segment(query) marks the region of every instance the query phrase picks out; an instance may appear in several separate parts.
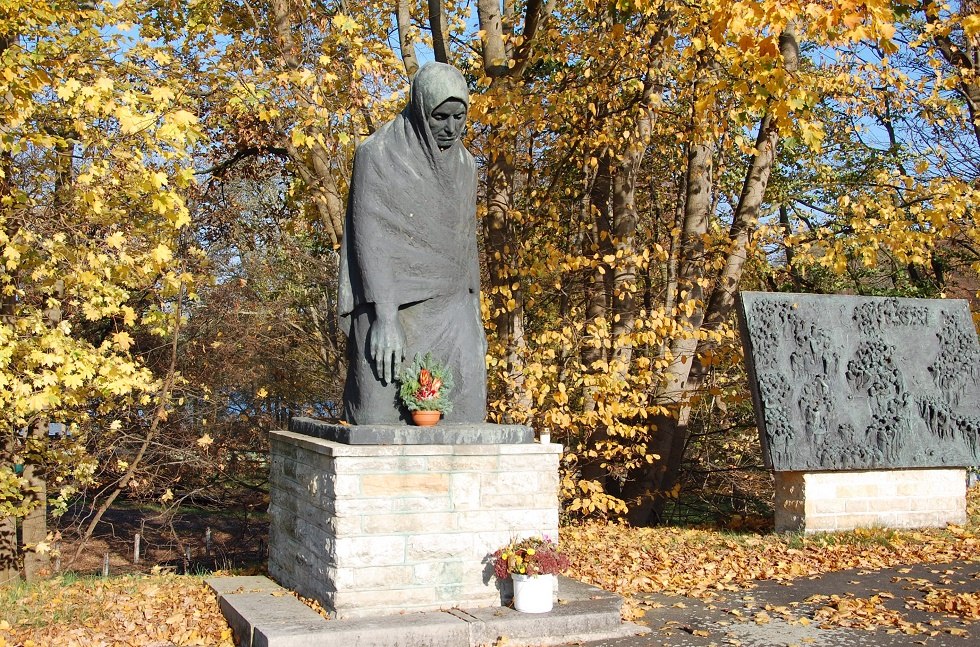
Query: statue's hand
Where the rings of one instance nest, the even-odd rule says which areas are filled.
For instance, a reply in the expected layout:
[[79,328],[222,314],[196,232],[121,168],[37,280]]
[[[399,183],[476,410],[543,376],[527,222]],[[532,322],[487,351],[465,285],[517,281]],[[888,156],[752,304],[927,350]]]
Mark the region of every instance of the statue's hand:
[[371,327],[369,342],[369,353],[377,371],[385,383],[392,383],[396,376],[402,360],[406,343],[405,336],[397,316],[397,307],[384,304],[375,304],[375,319]]

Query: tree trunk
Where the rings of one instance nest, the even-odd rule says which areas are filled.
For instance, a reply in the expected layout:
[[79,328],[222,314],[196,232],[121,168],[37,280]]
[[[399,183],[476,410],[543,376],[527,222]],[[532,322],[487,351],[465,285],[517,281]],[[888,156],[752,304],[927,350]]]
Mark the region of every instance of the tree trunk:
[[778,131],[774,118],[767,114],[760,123],[756,146],[758,152],[754,157],[747,172],[729,235],[731,241],[725,265],[714,287],[708,304],[704,328],[715,331],[726,321],[734,306],[736,293],[748,256],[749,240],[757,225],[759,212],[769,180],[778,142]]
[[[24,467],[23,477],[26,482],[24,493],[25,501],[30,510],[21,522],[24,569],[25,581],[32,582],[50,575],[50,556],[45,552],[39,552],[34,548],[47,539],[47,496],[46,481],[40,465],[28,464]],[[65,150],[68,146],[58,146],[61,158],[55,185],[54,205],[63,207],[68,204],[72,173],[70,161],[71,155]],[[55,283],[54,290],[49,296],[49,306],[44,313],[46,323],[49,328],[55,328],[61,323],[62,315],[61,304],[64,298],[64,281],[59,279]],[[31,442],[43,445],[49,443],[49,420],[42,416],[33,426],[31,433]]]
[[[757,227],[759,215],[776,156],[779,134],[775,118],[767,113],[761,121],[755,147],[757,152],[753,158],[747,171],[729,235],[731,241],[725,265],[715,284],[707,308],[704,329],[716,332],[729,317],[734,307],[736,294],[748,255],[750,237]],[[799,50],[796,38],[794,25],[791,21],[780,35],[779,44],[784,67],[788,72],[795,72],[798,67]],[[700,360],[695,364],[700,369]]]
[[[624,487],[623,496],[630,508],[628,519],[635,525],[644,525],[659,520],[659,510],[662,506],[662,485],[673,458],[683,451],[687,436],[686,421],[677,417],[684,399],[688,394],[687,378],[697,347],[696,334],[703,320],[702,288],[698,281],[700,268],[703,267],[704,236],[707,232],[711,202],[712,141],[696,141],[689,144],[687,168],[684,222],[679,243],[678,276],[678,306],[682,312],[679,323],[685,333],[674,338],[670,345],[667,356],[670,363],[665,371],[664,383],[657,395],[657,403],[669,411],[653,417],[654,437],[646,449],[657,458],[653,464],[640,469]],[[692,119],[692,132],[695,123]]]
[[[27,483],[24,492],[26,504],[33,507],[21,521],[24,570],[25,581],[34,582],[50,574],[50,558],[48,554],[36,551],[34,547],[45,540],[47,536],[46,518],[47,508],[46,483],[43,475],[35,465],[26,465],[23,476]],[[45,420],[40,434],[35,434],[40,442],[46,442],[47,424]]]
[[[680,468],[688,441],[691,410],[690,398],[703,385],[705,370],[699,351],[698,335],[705,331],[716,331],[729,317],[734,306],[736,292],[748,255],[748,248],[769,181],[778,143],[778,129],[773,116],[766,114],[760,124],[756,144],[757,151],[747,171],[729,235],[731,241],[725,264],[715,282],[708,303],[704,304],[697,273],[704,250],[700,237],[706,232],[710,209],[710,150],[703,151],[704,144],[694,144],[688,167],[688,190],[685,205],[685,223],[681,241],[679,289],[689,291],[686,300],[692,305],[679,321],[687,335],[673,340],[670,350],[671,363],[667,370],[666,384],[657,398],[660,404],[668,408],[668,414],[655,417],[657,429],[652,451],[661,457],[634,485],[637,505],[630,510],[630,522],[641,524],[661,521],[669,493],[677,486]],[[794,26],[791,22],[784,30],[779,41],[784,67],[791,72],[797,68],[799,55]],[[699,161],[704,154],[708,155],[706,163]]]
[[[611,234],[609,223],[609,203],[611,192],[610,156],[605,152],[599,154],[598,163],[590,185],[584,215],[592,223],[591,234],[583,242],[582,255],[587,258],[596,255],[602,256],[604,246],[608,246]],[[607,325],[611,276],[600,259],[599,265],[587,274],[586,283],[586,331],[591,326],[595,328]],[[582,351],[582,362],[589,374],[601,371],[602,362],[609,359],[601,342],[598,338],[593,345],[584,345]],[[601,459],[583,460],[581,477],[585,480],[604,482],[606,471],[601,465]],[[595,411],[597,404],[596,400],[598,389],[593,386],[586,386],[584,393],[583,412],[587,414]],[[585,441],[593,449],[608,437],[606,426],[599,422]]]
[[[958,72],[960,93],[967,107],[971,127],[979,148],[980,146],[980,52],[979,37],[964,36],[961,42],[954,42],[948,33],[938,30],[934,34],[933,40],[945,60]],[[935,27],[941,21],[941,7],[936,4],[935,0],[924,0],[922,6],[927,22]],[[960,2],[960,13],[963,18],[967,16],[977,8],[970,2]]]
[[[448,26],[444,7],[441,0],[428,0],[429,10],[429,19],[432,38],[434,57],[436,61],[444,63],[450,63],[448,44],[449,36]],[[408,1],[406,0],[399,0],[400,3]]]
[[[676,205],[673,216],[673,221],[669,227],[669,244],[668,257],[665,270],[664,307],[664,312],[668,313],[672,312],[676,304],[677,294],[677,280],[679,268],[680,244],[680,233],[683,229],[684,218],[685,198],[687,191],[687,174],[685,173],[680,176],[676,189],[677,194]],[[660,353],[661,358],[665,356],[668,346],[665,342]]]
[[[410,9],[408,0],[398,0],[396,10],[396,21],[399,39],[399,48],[401,56],[407,75],[412,78],[418,70],[419,66],[414,48],[414,43],[409,36],[409,32],[411,20]],[[430,0],[432,4],[438,5],[438,0]],[[436,31],[433,27],[433,35]]]
[[477,11],[481,34],[483,66],[486,74],[492,78],[499,77],[508,73],[508,64],[503,37],[503,30],[500,0],[477,0]]
[[[19,578],[19,571],[16,517],[0,517],[0,587]],[[0,198],[9,196],[11,192],[10,180],[13,167],[13,162],[9,153],[2,153],[0,157]],[[15,312],[14,308],[15,304],[14,297],[9,295],[0,295],[0,325],[13,325]],[[13,449],[12,444],[13,430],[3,430],[2,435],[3,441],[1,446],[3,450],[2,459],[8,465],[12,464]],[[14,41],[14,37],[8,34],[0,34],[0,56],[4,53]],[[4,226],[9,239],[12,233],[11,214],[4,212],[5,220]],[[0,206],[5,202],[0,200]]]
[[[588,371],[594,372],[593,363],[603,360],[608,362],[606,370],[612,371],[616,379],[624,382],[628,379],[634,348],[630,335],[634,328],[636,316],[636,295],[639,279],[638,264],[635,257],[638,216],[635,201],[638,172],[652,134],[654,114],[650,106],[658,88],[658,67],[652,63],[659,55],[658,44],[667,31],[663,29],[652,37],[647,53],[649,61],[637,107],[639,113],[625,152],[617,161],[609,152],[601,153],[590,193],[587,215],[594,219],[593,238],[582,252],[587,257],[598,254],[601,260],[589,278],[589,289],[586,305],[586,326],[607,325],[611,350],[606,354],[602,345],[583,348],[583,361]],[[600,445],[610,439],[608,426],[599,420],[587,441],[589,448],[600,449],[598,458],[583,464],[582,473],[584,480],[599,481],[606,489],[609,467],[601,467],[605,460]],[[584,400],[584,414],[594,411],[596,388],[586,388]]]
[[[17,521],[15,517],[0,517],[0,586],[11,580],[19,578],[19,552],[17,538]],[[13,326],[15,313],[15,297],[10,295],[1,295],[0,300],[0,325]],[[8,466],[13,467],[15,430],[5,430],[0,432],[2,440],[2,461]],[[12,167],[9,154],[4,154],[0,159],[0,171],[4,172],[0,180],[0,196],[10,195],[9,179]],[[4,225],[8,238],[14,233],[8,213],[8,217]]]
[[[636,257],[636,234],[639,219],[635,202],[636,186],[641,164],[653,131],[654,113],[650,106],[653,97],[659,92],[658,67],[651,63],[645,73],[644,86],[640,98],[640,109],[630,146],[617,166],[612,187],[612,238],[613,254],[617,257],[611,283],[612,324],[611,335],[614,344],[612,358],[616,363],[617,377],[622,380],[626,379],[632,359],[634,347],[627,337],[634,331],[636,312],[635,295],[638,288],[639,275]],[[651,43],[649,49],[651,58],[655,56],[659,42],[665,32],[660,29]]]
[[15,517],[0,517],[0,587],[15,584],[19,579],[19,570],[16,521]]
[[509,215],[512,205],[515,167],[513,158],[517,143],[514,136],[492,138],[489,148],[492,152],[487,175],[485,228],[486,232],[486,252],[491,284],[491,299],[494,304],[493,323],[499,342],[503,349],[507,382],[505,395],[518,411],[530,411],[531,402],[524,388],[524,365],[527,349],[527,341],[524,336],[524,307],[523,290],[518,283],[519,275],[515,260],[517,253]]
[[[282,147],[286,149],[301,178],[311,192],[313,202],[329,240],[335,246],[339,245],[343,231],[344,213],[343,202],[336,178],[330,153],[323,145],[316,141],[310,144],[308,152],[300,151],[292,142],[289,133],[283,132]],[[302,64],[302,51],[294,36],[294,16],[289,0],[270,0],[270,30],[280,56],[279,64],[286,70],[299,70]],[[295,94],[298,105],[309,110],[315,107],[305,93],[299,92]]]
[[[493,297],[499,302],[493,317],[498,340],[503,344],[508,381],[506,394],[517,411],[530,411],[532,403],[523,385],[527,341],[524,335],[524,307],[523,290],[517,282],[519,276],[514,259],[518,256],[509,214],[513,206],[513,189],[518,141],[517,133],[505,133],[501,127],[493,127],[488,134],[487,147],[490,153],[486,185],[487,212],[485,218],[487,257]],[[508,64],[510,55],[505,46],[501,4],[499,0],[478,0],[477,6],[483,51],[483,69],[494,85],[504,84],[505,93],[516,83],[520,83],[523,70],[530,53],[530,46],[543,20],[542,0],[528,0],[521,47],[516,50],[513,68]],[[509,15],[509,30],[514,19]]]

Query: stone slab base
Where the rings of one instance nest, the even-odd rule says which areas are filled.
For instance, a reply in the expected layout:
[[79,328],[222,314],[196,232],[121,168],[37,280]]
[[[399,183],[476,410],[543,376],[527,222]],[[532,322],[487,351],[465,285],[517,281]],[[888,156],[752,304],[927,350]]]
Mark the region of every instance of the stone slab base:
[[398,425],[343,425],[305,417],[295,417],[290,420],[289,431],[308,435],[344,444],[371,445],[414,445],[441,444],[456,445],[534,443],[534,433],[532,428],[524,425],[508,425],[485,423],[442,423],[429,427]]
[[619,638],[651,632],[649,628],[620,621],[621,600],[620,596],[565,578],[559,578],[559,600],[553,611],[545,614],[523,614],[506,607],[457,609],[371,618],[326,621],[304,604],[267,578],[254,576],[240,577],[212,577],[206,582],[218,595],[220,607],[233,631],[238,647],[318,647],[324,645],[355,645],[359,647],[472,647],[502,643],[503,639],[508,646],[535,645],[554,645]]
[[562,447],[556,444],[444,445],[349,445],[281,430],[271,434],[269,573],[277,582],[303,596],[315,599],[341,619],[458,607],[498,606],[507,594],[498,588],[487,556],[512,539],[540,534],[558,537],[558,464]]
[[776,496],[775,531],[803,531],[808,533],[874,527],[906,528],[927,527],[943,527],[950,523],[961,524],[966,522],[966,473],[963,468],[820,472],[775,471]]

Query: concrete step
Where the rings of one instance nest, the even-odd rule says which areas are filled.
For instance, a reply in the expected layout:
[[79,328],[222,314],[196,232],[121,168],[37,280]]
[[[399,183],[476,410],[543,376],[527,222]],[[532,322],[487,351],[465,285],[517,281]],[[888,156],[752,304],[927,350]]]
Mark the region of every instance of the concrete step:
[[558,602],[550,613],[524,614],[507,607],[492,607],[473,609],[457,609],[348,620],[326,620],[284,589],[263,576],[209,578],[206,583],[218,594],[220,606],[234,633],[239,647],[317,647],[334,644],[350,647],[473,647],[493,644],[504,638],[509,647],[524,645],[552,645],[589,640],[599,640],[646,633],[648,628],[620,621],[621,597],[564,577],[559,578]]

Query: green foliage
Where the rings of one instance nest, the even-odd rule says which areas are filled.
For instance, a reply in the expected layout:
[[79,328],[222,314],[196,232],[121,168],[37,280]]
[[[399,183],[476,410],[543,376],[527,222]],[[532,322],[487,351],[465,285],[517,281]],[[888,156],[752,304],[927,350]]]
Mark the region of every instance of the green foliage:
[[452,371],[434,358],[427,352],[424,356],[420,353],[416,355],[412,362],[402,367],[396,379],[399,383],[399,395],[402,402],[410,411],[439,411],[447,413],[452,411],[453,404],[450,398],[453,382]]

